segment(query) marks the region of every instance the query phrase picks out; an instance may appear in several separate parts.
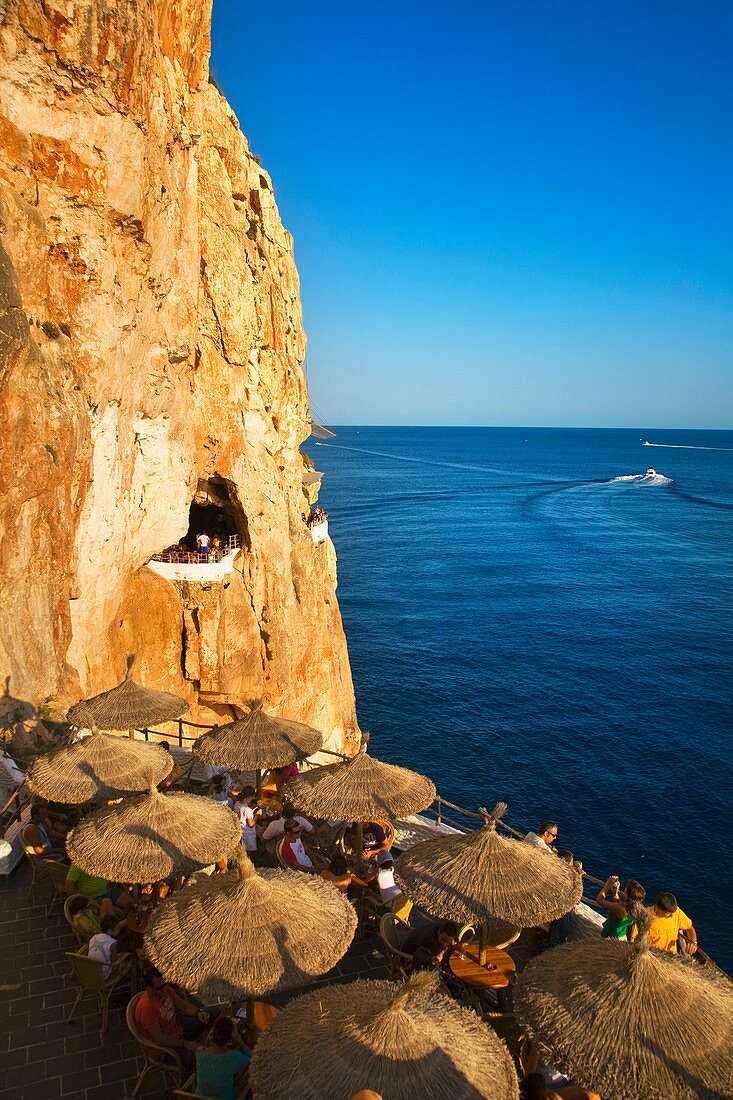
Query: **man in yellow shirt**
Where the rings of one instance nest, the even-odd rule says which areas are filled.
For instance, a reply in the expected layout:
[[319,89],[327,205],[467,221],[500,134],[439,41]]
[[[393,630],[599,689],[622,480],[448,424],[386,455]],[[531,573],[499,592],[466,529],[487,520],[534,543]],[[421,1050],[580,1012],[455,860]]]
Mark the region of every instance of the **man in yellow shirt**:
[[685,933],[685,953],[691,957],[697,950],[697,933],[689,917],[679,908],[675,896],[668,892],[662,892],[656,897],[654,906],[651,908],[652,920],[648,933],[649,944],[659,950],[677,954],[677,940],[680,932]]

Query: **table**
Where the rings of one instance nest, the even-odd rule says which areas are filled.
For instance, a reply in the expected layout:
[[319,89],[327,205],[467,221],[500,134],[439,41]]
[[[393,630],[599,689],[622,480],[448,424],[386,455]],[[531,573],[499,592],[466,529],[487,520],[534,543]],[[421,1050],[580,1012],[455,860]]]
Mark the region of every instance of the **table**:
[[[476,943],[463,943],[450,953],[449,964],[452,973],[467,985],[479,992],[488,989],[496,990],[501,1009],[506,1002],[502,992],[509,986],[511,975],[517,970],[514,961],[508,953],[498,948],[486,947],[486,966],[478,962],[480,945]],[[488,970],[489,965],[493,965],[496,969]]]

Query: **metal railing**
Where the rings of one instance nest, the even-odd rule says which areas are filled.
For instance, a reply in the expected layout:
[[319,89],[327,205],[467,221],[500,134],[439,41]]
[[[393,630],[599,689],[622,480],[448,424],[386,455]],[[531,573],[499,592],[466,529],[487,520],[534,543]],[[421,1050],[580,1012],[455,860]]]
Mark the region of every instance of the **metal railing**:
[[191,551],[183,547],[176,549],[167,550],[152,556],[151,560],[167,563],[178,564],[202,564],[215,563],[221,560],[228,554],[241,548],[239,536],[235,534],[227,537],[223,546],[217,547],[210,546],[208,552],[196,551]]

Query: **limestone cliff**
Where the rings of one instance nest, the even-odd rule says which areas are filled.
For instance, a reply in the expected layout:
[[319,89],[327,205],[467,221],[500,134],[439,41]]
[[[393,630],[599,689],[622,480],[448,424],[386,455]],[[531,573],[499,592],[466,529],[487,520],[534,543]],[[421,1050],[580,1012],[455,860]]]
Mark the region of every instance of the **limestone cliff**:
[[[291,238],[281,224],[269,177],[252,154],[230,107],[209,78],[210,0],[0,0],[0,366],[1,428],[0,673],[10,676],[12,696],[56,705],[105,689],[123,677],[127,652],[137,653],[137,679],[187,696],[198,721],[220,720],[234,700],[262,695],[268,708],[323,728],[333,744],[354,744],[356,720],[347,651],[335,594],[335,559],[330,541],[315,547],[303,519],[313,486],[302,487],[305,462],[298,448],[309,433],[309,406],[303,368],[305,346]],[[171,583],[146,567],[152,556],[186,535],[193,498],[221,503],[242,548],[224,581]]]

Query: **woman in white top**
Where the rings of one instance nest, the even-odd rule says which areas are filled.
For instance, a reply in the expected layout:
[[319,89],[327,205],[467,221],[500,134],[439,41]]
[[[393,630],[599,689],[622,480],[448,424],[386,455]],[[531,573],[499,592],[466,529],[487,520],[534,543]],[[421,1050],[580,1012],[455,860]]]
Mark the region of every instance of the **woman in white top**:
[[377,883],[379,890],[381,901],[385,904],[390,903],[402,893],[399,886],[395,883],[393,858],[390,851],[380,851],[377,856],[378,871],[377,876]]
[[123,959],[123,955],[118,955],[118,943],[114,936],[109,934],[118,927],[118,919],[114,916],[106,916],[101,919],[101,932],[93,935],[89,941],[88,952],[88,957],[104,963],[104,976],[106,980],[111,976],[113,967],[117,959]]

